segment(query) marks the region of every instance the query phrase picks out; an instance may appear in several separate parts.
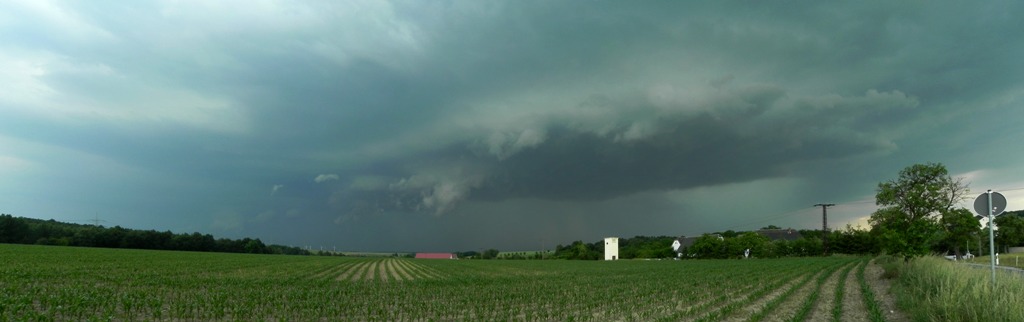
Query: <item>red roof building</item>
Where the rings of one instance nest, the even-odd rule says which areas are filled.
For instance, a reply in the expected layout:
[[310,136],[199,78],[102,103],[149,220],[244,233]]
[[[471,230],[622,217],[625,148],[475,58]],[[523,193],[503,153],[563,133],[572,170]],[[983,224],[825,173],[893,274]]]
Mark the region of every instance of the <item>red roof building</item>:
[[452,253],[416,253],[415,258],[420,259],[457,259],[456,255]]

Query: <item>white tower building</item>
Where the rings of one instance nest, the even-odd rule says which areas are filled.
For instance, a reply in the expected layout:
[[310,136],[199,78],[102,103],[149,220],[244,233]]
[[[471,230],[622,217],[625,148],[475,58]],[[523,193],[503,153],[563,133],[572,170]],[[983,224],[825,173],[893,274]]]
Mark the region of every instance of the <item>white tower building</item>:
[[618,237],[608,237],[604,239],[605,245],[605,260],[618,260],[619,258]]

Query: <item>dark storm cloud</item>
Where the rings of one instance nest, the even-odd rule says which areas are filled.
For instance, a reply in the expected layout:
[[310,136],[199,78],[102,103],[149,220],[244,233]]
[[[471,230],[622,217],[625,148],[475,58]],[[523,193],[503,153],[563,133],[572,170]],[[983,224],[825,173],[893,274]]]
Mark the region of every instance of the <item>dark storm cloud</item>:
[[684,102],[662,97],[639,101],[605,100],[601,103],[611,115],[599,115],[606,123],[578,125],[572,116],[552,115],[547,127],[503,137],[497,142],[484,137],[470,137],[439,154],[417,155],[404,161],[406,171],[389,184],[361,190],[358,195],[366,197],[369,190],[381,193],[372,208],[379,211],[399,209],[446,211],[465,199],[501,200],[507,198],[535,198],[559,200],[599,200],[651,190],[685,189],[792,175],[799,164],[825,159],[836,159],[894,149],[894,144],[879,134],[880,130],[917,107],[917,100],[899,92],[881,93],[872,90],[859,97],[830,96],[809,98],[787,98],[783,90],[773,86],[752,86],[735,90],[721,90],[702,100],[706,105],[690,107],[676,105]]
[[[0,5],[0,77],[7,89],[0,92],[0,159],[13,183],[2,187],[15,208],[29,213],[40,195],[78,202],[46,207],[53,214],[100,208],[130,226],[202,230],[212,227],[237,235],[260,234],[294,242],[311,236],[373,245],[402,233],[406,241],[424,237],[423,231],[456,232],[466,227],[504,221],[487,213],[515,214],[518,208],[530,210],[530,219],[601,234],[612,232],[618,212],[650,212],[659,220],[693,220],[713,230],[712,223],[672,213],[699,213],[718,201],[691,201],[739,191],[781,213],[809,202],[792,196],[854,200],[869,194],[874,184],[913,162],[942,161],[968,169],[1007,166],[1007,159],[987,160],[997,142],[983,147],[972,143],[989,137],[976,124],[999,124],[1008,138],[1020,97],[1023,43],[1017,40],[1019,2],[923,5],[912,3],[803,3],[734,5],[730,3],[506,2],[153,2],[86,5],[28,1]],[[589,211],[595,222],[577,223]],[[466,243],[470,237],[452,237],[451,243]]]

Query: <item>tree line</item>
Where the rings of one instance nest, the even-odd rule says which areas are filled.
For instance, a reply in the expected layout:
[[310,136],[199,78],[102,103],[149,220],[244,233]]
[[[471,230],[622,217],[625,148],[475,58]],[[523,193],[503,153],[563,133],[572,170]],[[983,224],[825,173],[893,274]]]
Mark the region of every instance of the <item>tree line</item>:
[[[673,258],[692,259],[719,259],[743,257],[746,250],[750,249],[750,257],[765,258],[811,256],[820,256],[824,254],[824,246],[821,231],[811,230],[797,230],[804,237],[793,240],[773,240],[755,231],[729,231],[704,234],[696,238],[692,245],[683,247],[677,254],[671,246],[677,238],[669,236],[638,236],[631,238],[620,238],[619,243],[619,259],[669,259]],[[829,243],[830,253],[847,254],[868,254],[878,251],[869,231],[847,227],[847,230],[829,231]],[[568,245],[558,245],[551,259],[563,259],[596,260],[603,259],[604,246],[603,240],[589,243],[577,240]]]
[[[897,178],[879,183],[876,193],[876,204],[881,207],[870,215],[870,229],[847,227],[843,229],[825,232],[818,230],[799,230],[801,238],[794,240],[770,240],[767,236],[751,231],[743,232],[729,231],[704,234],[675,254],[671,246],[676,237],[662,236],[653,237],[639,236],[620,240],[620,259],[653,258],[737,258],[746,255],[761,258],[796,256],[818,256],[830,254],[888,254],[901,257],[908,261],[915,257],[931,254],[952,254],[959,258],[974,250],[973,255],[988,255],[989,247],[988,232],[972,212],[956,205],[972,197],[962,178],[953,178],[941,163],[913,164],[902,170]],[[1006,212],[994,220],[997,231],[995,238],[997,252],[1006,252],[1009,247],[1024,246],[1024,210]],[[544,258],[593,260],[602,259],[604,250],[603,240],[588,243],[578,240],[568,245],[558,245],[552,255]],[[777,229],[780,227],[770,226],[763,229]],[[494,255],[498,250],[488,250]]]
[[[679,252],[686,258],[736,258],[748,253],[756,257],[815,256],[829,253],[852,254],[875,254],[884,253],[901,257],[908,261],[915,257],[931,254],[952,254],[959,258],[973,250],[975,255],[988,255],[989,249],[988,233],[971,211],[956,205],[973,197],[963,179],[950,176],[945,166],[939,163],[914,164],[902,170],[897,178],[879,183],[876,193],[876,204],[881,207],[870,216],[870,229],[851,228],[824,232],[820,230],[800,230],[802,238],[795,240],[773,240],[755,232],[739,232],[729,231],[703,235]],[[1006,212],[994,220],[997,231],[995,238],[997,252],[1005,252],[1011,247],[1024,245],[1024,210]],[[577,241],[570,245],[557,248],[555,258],[588,259],[602,258],[603,242],[587,244]],[[626,251],[624,247],[620,252],[621,258],[646,258],[665,257],[655,246],[650,253]],[[671,237],[660,237],[660,245],[671,242]]]
[[[740,258],[748,256],[755,258],[800,257],[813,256],[821,256],[829,254],[849,254],[856,255],[877,253],[878,249],[869,231],[848,226],[844,229],[836,230],[830,230],[827,235],[828,245],[827,252],[824,239],[825,235],[821,230],[797,230],[801,237],[793,240],[779,239],[773,240],[766,236],[755,231],[735,232],[730,230],[725,232],[705,234],[697,238],[692,245],[681,249],[678,255],[682,258],[699,258],[703,259],[712,258]],[[766,229],[774,229],[778,227],[766,227]]]
[[216,238],[209,234],[201,234],[197,232],[189,234],[164,231],[127,229],[119,226],[105,227],[98,225],[87,225],[20,217],[15,217],[9,214],[1,214],[0,219],[0,243],[116,248],[213,252],[268,254],[311,255],[309,251],[296,247],[277,245],[266,245],[259,239],[244,238],[240,239]]

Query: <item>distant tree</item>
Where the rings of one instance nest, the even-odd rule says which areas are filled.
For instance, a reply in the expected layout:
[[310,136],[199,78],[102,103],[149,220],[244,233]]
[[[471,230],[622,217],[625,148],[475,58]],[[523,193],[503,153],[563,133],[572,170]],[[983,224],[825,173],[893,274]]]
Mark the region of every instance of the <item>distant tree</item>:
[[941,217],[940,223],[945,233],[944,244],[948,247],[952,247],[957,259],[962,258],[961,247],[966,247],[967,243],[975,239],[981,225],[979,221],[975,219],[971,212],[963,208],[959,208],[943,213]]
[[71,240],[70,245],[73,246],[96,247],[95,240],[97,235],[101,228],[90,226],[81,229],[75,230],[73,234],[70,238]]
[[697,258],[725,258],[726,256],[725,243],[724,238],[718,235],[705,234],[696,239],[693,244],[693,245],[688,248],[687,252]]
[[793,251],[792,242],[782,239],[772,241],[772,247],[775,257],[786,257],[795,255]]
[[869,221],[881,247],[890,254],[903,257],[906,262],[915,257],[927,254],[932,244],[937,241],[942,229],[937,219],[940,215],[951,211],[954,205],[966,195],[967,188],[960,178],[955,179],[949,176],[947,169],[941,163],[914,164],[902,170],[897,179],[879,183],[876,198],[876,204],[883,207],[873,213]]
[[801,238],[789,243],[789,247],[791,251],[790,256],[820,256],[823,252],[823,245],[822,240],[815,238]]
[[[619,241],[619,254],[621,259],[646,258],[670,258],[675,256],[671,246],[676,237],[666,236],[649,237],[647,236],[636,236],[632,238],[621,238]],[[599,248],[598,250],[604,250]]]
[[1024,245],[1024,218],[1010,214],[1003,214],[994,220],[995,224],[998,229],[997,244],[1008,247]]
[[14,218],[12,215],[4,214],[0,216],[0,243],[23,243],[28,235],[29,231],[28,226],[19,218]]
[[249,240],[245,243],[244,250],[247,253],[251,253],[258,254],[267,253],[266,247],[260,239],[253,239]]
[[496,259],[500,251],[496,249],[488,249],[481,253],[481,258],[484,259]]
[[589,260],[596,260],[602,258],[602,253],[598,249],[603,246],[603,241],[604,240],[589,244],[578,240],[572,243],[571,245],[563,247],[559,246],[554,257],[564,259]]
[[733,238],[739,236],[739,233],[733,230],[728,230],[724,232],[721,232],[720,235],[724,238]]
[[848,223],[844,229],[838,229],[830,232],[829,236],[831,252],[843,254],[871,254],[876,252],[876,244],[874,239],[869,230],[852,227]]
[[751,250],[751,256],[762,257],[774,257],[770,240],[766,236],[753,232],[745,232],[734,238],[728,238],[724,239],[725,257],[730,258],[742,257],[747,249]]
[[760,228],[763,230],[780,229],[781,229],[781,227],[774,225],[769,225],[765,227]]

